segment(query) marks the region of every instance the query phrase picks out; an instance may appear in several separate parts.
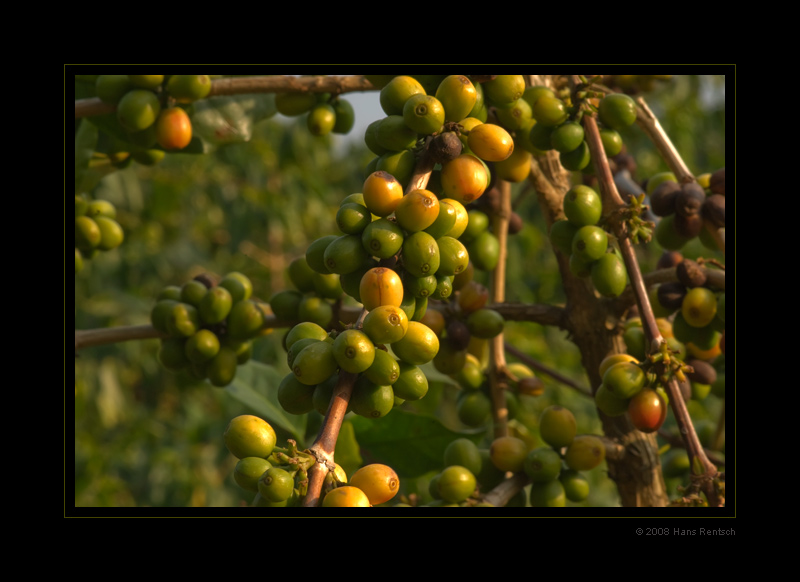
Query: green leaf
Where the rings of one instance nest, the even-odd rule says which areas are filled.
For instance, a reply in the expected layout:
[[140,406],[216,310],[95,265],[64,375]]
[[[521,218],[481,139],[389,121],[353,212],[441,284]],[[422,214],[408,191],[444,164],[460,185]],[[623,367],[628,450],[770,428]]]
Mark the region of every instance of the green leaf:
[[357,416],[353,417],[351,421],[359,444],[367,462],[380,462],[391,466],[400,475],[410,478],[415,478],[431,471],[438,471],[442,469],[444,450],[454,439],[462,437],[475,438],[473,434],[465,434],[447,429],[436,417],[411,413],[395,408],[386,416],[375,420]]
[[363,465],[363,460],[353,426],[349,420],[345,420],[340,429],[336,444],[334,458],[335,462],[340,465],[348,476],[351,475]]
[[282,408],[277,399],[277,389],[283,377],[274,367],[266,365],[253,361],[238,367],[234,381],[226,387],[226,391],[233,397],[253,409],[254,413],[268,422],[289,432],[301,447],[304,439],[307,419],[305,415],[289,415]]

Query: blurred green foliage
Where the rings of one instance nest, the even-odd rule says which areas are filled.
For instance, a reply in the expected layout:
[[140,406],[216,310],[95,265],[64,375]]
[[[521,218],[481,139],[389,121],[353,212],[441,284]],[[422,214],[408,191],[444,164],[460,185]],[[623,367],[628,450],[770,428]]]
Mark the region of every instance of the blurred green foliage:
[[[283,270],[316,238],[337,232],[334,219],[340,200],[360,190],[370,155],[359,136],[348,139],[310,136],[303,120],[268,115],[247,129],[248,140],[208,146],[203,154],[171,153],[157,166],[132,165],[106,174],[89,172],[75,177],[85,194],[114,203],[127,238],[117,250],[94,257],[75,278],[75,329],[147,324],[155,296],[166,285],[180,285],[202,271],[219,275],[238,270],[252,278],[255,295],[265,300],[290,284]],[[156,358],[158,340],[132,341],[83,349],[75,360],[75,411],[74,501],[76,507],[236,507],[252,500],[233,482],[232,471],[236,461],[223,446],[222,435],[230,419],[244,413],[276,416],[275,387],[288,370],[281,341],[284,330],[277,330],[256,342],[253,361],[240,369],[233,385],[225,390],[162,369]],[[485,446],[490,435],[462,426],[452,410],[459,388],[428,365],[431,389],[424,399],[375,422],[360,418],[345,422],[336,458],[350,474],[363,462],[379,460],[396,466],[406,493],[426,494],[426,487],[451,436],[464,433]],[[647,98],[693,171],[700,173],[725,166],[724,95],[716,78],[678,75]],[[557,266],[535,198],[519,183],[512,188],[526,226],[510,240],[507,293],[509,302],[563,303]],[[507,323],[507,340],[535,359],[584,385],[586,380],[578,351],[561,330],[530,323]],[[543,397],[519,396],[511,405],[516,412],[513,429],[534,444],[538,414],[551,404],[563,404],[577,416],[579,433],[601,431],[592,400],[543,376],[546,388]],[[294,438],[307,447],[313,440],[322,417],[314,412],[306,418],[284,418],[275,424],[279,439]],[[634,128],[623,138],[638,162],[637,180],[666,169]],[[91,158],[92,145],[104,144],[91,119],[76,120],[76,157]],[[601,471],[593,471],[589,506],[616,506],[616,489]],[[640,252],[644,271],[653,267],[661,250],[651,247]],[[87,87],[77,82],[76,95],[87,95]]]

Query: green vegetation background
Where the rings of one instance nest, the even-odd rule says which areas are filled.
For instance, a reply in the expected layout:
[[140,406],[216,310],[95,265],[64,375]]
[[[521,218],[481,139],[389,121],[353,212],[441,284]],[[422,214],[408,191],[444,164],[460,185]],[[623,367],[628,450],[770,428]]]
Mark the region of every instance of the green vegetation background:
[[[203,270],[221,275],[236,269],[252,278],[256,294],[264,300],[289,285],[283,269],[317,237],[337,232],[334,217],[340,200],[360,189],[370,155],[359,135],[350,140],[309,136],[303,118],[289,119],[273,114],[270,95],[216,102],[214,114],[227,118],[248,141],[217,145],[205,154],[170,154],[157,166],[134,165],[103,176],[93,171],[77,176],[76,190],[114,203],[127,238],[119,248],[92,259],[75,278],[75,329],[147,324],[155,295],[166,285],[179,285]],[[281,414],[273,399],[277,384],[288,370],[280,341],[285,330],[278,330],[256,342],[253,362],[240,369],[233,387],[223,390],[162,369],[156,359],[158,340],[134,341],[83,349],[75,360],[74,411],[74,503],[76,507],[237,507],[251,500],[231,478],[236,460],[226,450],[221,437],[229,419],[243,413],[273,414],[280,439],[297,438],[305,446],[312,442],[321,418],[314,412],[306,419]],[[416,406],[374,422],[359,418],[345,424],[336,458],[350,472],[363,462],[379,460],[394,466],[403,478],[404,491],[426,493],[426,479],[441,466],[441,451],[455,434],[464,433],[480,443],[488,434],[459,425],[453,406],[458,388],[433,372],[431,393]],[[695,174],[712,171],[725,165],[724,77],[677,76],[646,97]],[[507,301],[558,304],[564,301],[556,265],[534,196],[522,194],[517,211],[525,218],[525,229],[510,239]],[[583,384],[587,383],[578,352],[561,331],[532,324],[508,323],[507,339],[534,358]],[[561,402],[575,413],[581,433],[601,430],[592,401],[542,375],[546,388],[544,396],[517,400],[515,430],[535,443],[537,414],[548,405]],[[622,135],[638,163],[637,180],[667,169],[636,127]],[[67,378],[72,357],[67,357],[65,375],[65,506],[72,505],[73,458],[68,446],[73,410]],[[599,470],[593,472],[593,493],[585,505],[608,506],[619,504],[614,487]],[[94,120],[76,120],[76,148],[96,138]],[[643,270],[652,268],[661,250],[652,242],[641,254]],[[77,82],[76,97],[86,96],[87,87]],[[709,254],[705,249],[690,247],[685,254]],[[515,199],[526,186],[514,185]],[[702,406],[694,412],[701,416],[708,413]]]

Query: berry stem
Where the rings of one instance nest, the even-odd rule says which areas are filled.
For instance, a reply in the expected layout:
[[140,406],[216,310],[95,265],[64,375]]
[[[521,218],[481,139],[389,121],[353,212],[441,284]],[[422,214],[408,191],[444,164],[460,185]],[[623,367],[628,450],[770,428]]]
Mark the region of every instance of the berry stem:
[[[328,410],[316,439],[308,451],[318,460],[308,471],[308,490],[303,500],[303,507],[317,507],[321,501],[321,493],[327,473],[334,467],[334,452],[339,433],[351,398],[355,382],[359,375],[343,371],[340,371],[339,379],[335,388]],[[365,318],[368,312],[362,309],[354,328],[361,329]]]

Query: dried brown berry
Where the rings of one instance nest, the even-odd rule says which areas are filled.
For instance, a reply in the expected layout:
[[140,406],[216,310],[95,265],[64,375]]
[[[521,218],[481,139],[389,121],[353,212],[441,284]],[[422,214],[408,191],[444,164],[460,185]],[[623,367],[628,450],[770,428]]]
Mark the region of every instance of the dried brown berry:
[[446,336],[449,343],[457,350],[462,350],[467,348],[470,342],[471,334],[465,322],[455,319],[449,322],[446,328]]
[[692,367],[694,371],[686,374],[690,381],[696,382],[702,384],[713,384],[717,378],[717,370],[708,362],[697,359],[691,359],[686,361],[686,364]]
[[676,266],[676,274],[679,280],[685,287],[690,288],[704,286],[707,280],[707,275],[705,271],[697,262],[690,259],[685,259]]
[[702,230],[703,226],[703,217],[698,213],[684,216],[676,213],[673,224],[676,232],[681,236],[688,239],[698,236]]
[[725,196],[721,194],[711,194],[703,203],[701,211],[703,218],[717,228],[725,228]]
[[650,195],[650,204],[652,212],[656,215],[662,217],[670,215],[675,212],[675,206],[678,195],[681,191],[681,187],[678,183],[671,181],[664,181],[656,187]]
[[680,191],[677,195],[675,201],[675,214],[682,216],[691,216],[699,214],[702,205],[706,198],[704,189],[698,183],[688,183],[682,185]]
[[712,193],[717,194],[724,196],[725,194],[725,169],[724,167],[712,173],[710,180],[709,189]]
[[673,251],[667,250],[662,253],[662,254],[657,263],[656,268],[661,269],[668,268],[676,266],[679,262],[683,260],[683,256],[680,252],[672,250]]
[[462,152],[463,144],[459,137],[453,132],[447,131],[432,138],[428,147],[428,154],[435,163],[443,164],[458,157]]
[[657,292],[657,297],[658,301],[665,309],[676,310],[681,308],[684,297],[686,293],[686,288],[682,283],[676,282],[669,282],[659,285]]

